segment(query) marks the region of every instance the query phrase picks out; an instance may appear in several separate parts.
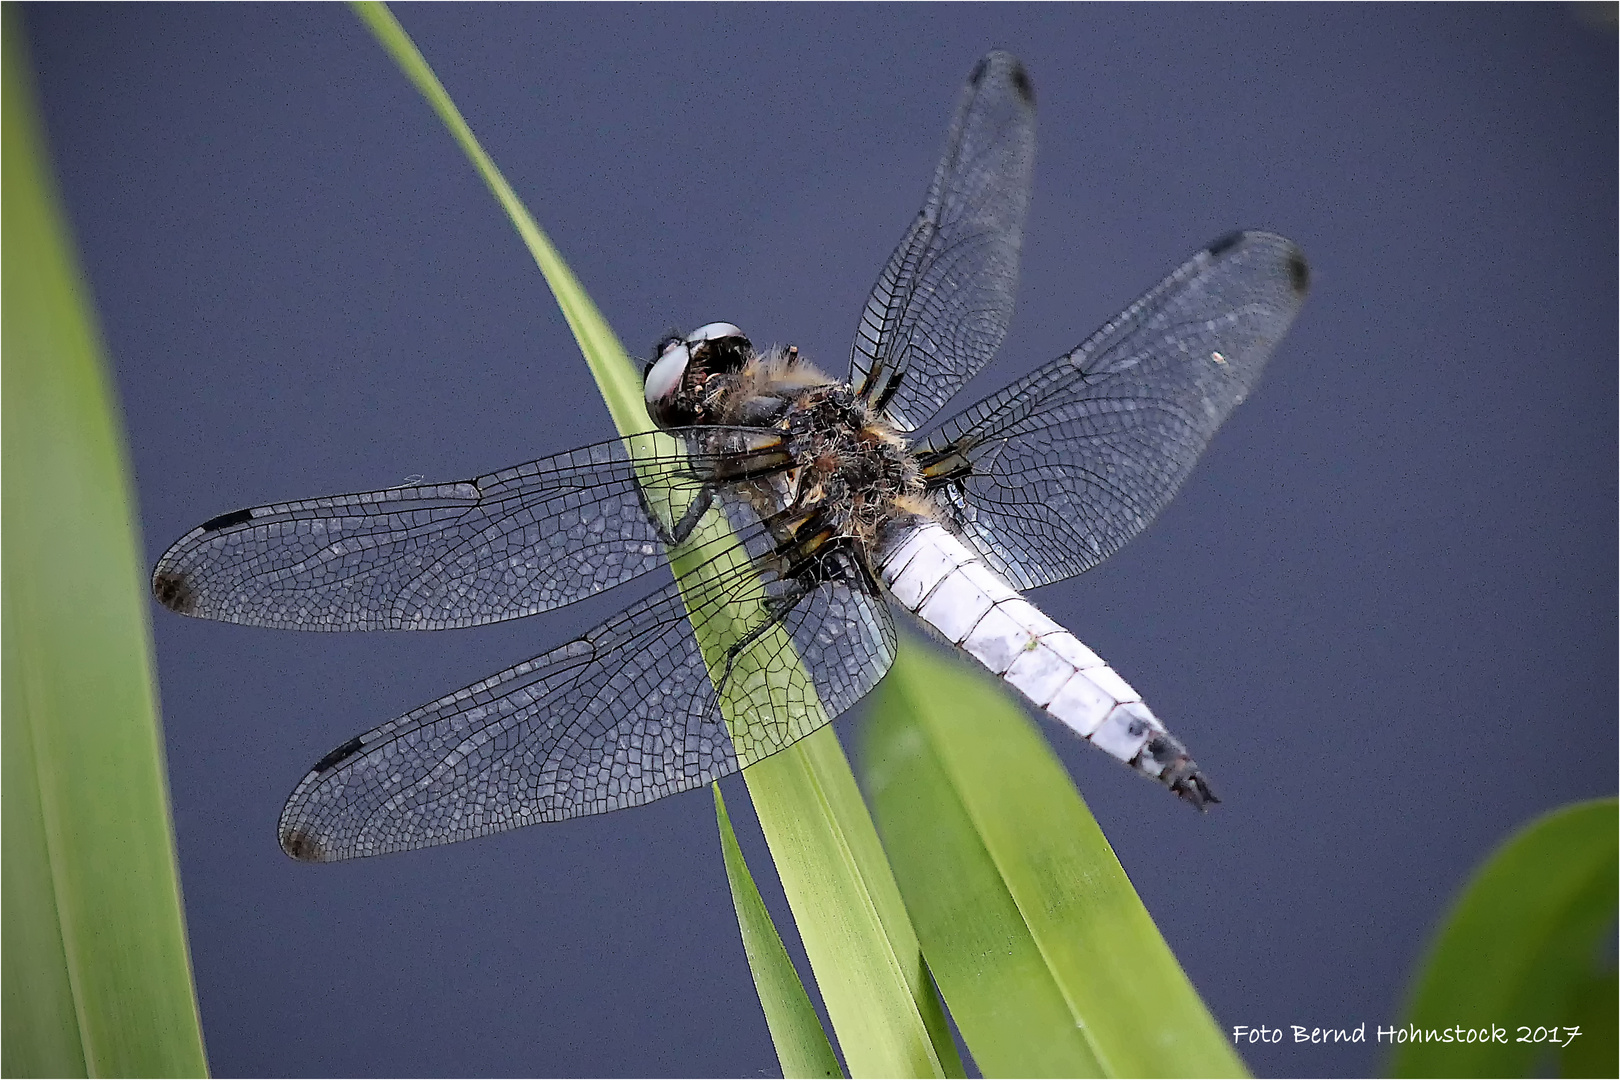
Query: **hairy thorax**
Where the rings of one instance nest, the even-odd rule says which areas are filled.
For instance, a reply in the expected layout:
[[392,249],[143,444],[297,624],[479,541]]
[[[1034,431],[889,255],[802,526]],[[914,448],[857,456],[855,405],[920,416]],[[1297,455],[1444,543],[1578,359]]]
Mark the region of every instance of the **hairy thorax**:
[[793,467],[772,481],[756,484],[755,500],[769,502],[771,512],[785,511],[795,533],[811,532],[827,539],[848,538],[868,548],[876,544],[881,527],[898,517],[924,512],[922,473],[903,435],[871,408],[848,386],[833,380],[798,358],[796,350],[775,349],[751,356],[739,371],[706,378],[701,422],[772,429],[782,432]]

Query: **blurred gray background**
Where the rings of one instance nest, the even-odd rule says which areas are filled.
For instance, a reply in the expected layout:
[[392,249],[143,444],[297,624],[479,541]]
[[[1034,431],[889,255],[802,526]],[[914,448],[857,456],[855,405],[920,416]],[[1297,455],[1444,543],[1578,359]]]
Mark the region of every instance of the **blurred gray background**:
[[[1222,1025],[1389,1026],[1427,933],[1478,859],[1541,810],[1616,789],[1616,36],[1566,7],[404,6],[398,13],[488,149],[634,352],[666,330],[724,318],[842,371],[861,300],[921,199],[961,80],[988,47],[1022,55],[1038,88],[1040,142],[1017,314],[1000,359],[958,405],[1067,350],[1205,242],[1239,226],[1285,232],[1311,257],[1315,289],[1259,389],[1228,424],[1178,500],[1147,533],[1098,570],[1035,597],[1130,680],[1195,751],[1227,801],[1203,819],[1054,727],[1047,728],[1165,936]],[[35,6],[26,17],[60,184],[93,289],[125,408],[149,557],[206,517],[255,502],[474,475],[606,437],[613,430],[566,327],[520,241],[437,120],[343,6]],[[275,846],[281,801],[315,759],[356,732],[567,639],[635,597],[630,592],[500,627],[426,635],[295,635],[153,615],[187,914],[209,1055],[217,1075],[771,1074],[777,1067],[738,939],[706,790],[612,815],[343,866],[294,865]],[[1258,1074],[1354,1076],[1380,1067],[1379,1049],[1285,1043],[1241,1049]],[[725,788],[769,903],[789,923],[740,781]],[[853,748],[859,709],[838,724]]]

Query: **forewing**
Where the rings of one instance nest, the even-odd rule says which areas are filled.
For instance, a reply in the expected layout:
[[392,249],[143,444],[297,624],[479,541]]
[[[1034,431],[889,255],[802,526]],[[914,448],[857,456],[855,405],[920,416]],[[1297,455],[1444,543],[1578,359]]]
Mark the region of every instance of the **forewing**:
[[529,615],[581,599],[650,571],[666,562],[663,538],[707,487],[776,459],[777,436],[739,429],[708,429],[704,451],[683,450],[680,439],[639,436],[598,444],[462,482],[413,486],[261,506],[218,516],[186,534],[161,557],[153,573],[153,593],[168,607],[183,614],[253,625],[302,630],[436,629],[471,626]]
[[1034,149],[1034,98],[1028,75],[1017,58],[1000,51],[987,54],[976,66],[965,87],[923,208],[884,268],[866,304],[852,350],[850,382],[871,400],[879,400],[896,379],[901,381],[888,406],[889,418],[904,430],[918,428],[992,358],[1004,337],[1013,305],[1023,224],[1029,198]]
[[937,476],[934,498],[964,537],[1019,587],[1030,588],[1078,574],[1102,561],[1148,524],[1173,496],[1221,423],[1253,388],[1269,355],[1294,318],[1308,289],[1308,268],[1298,247],[1278,235],[1251,232],[1231,235],[1202,251],[1075,350],[947,422],[919,452],[925,466]]
[[[885,604],[842,580],[828,581],[804,594],[758,571],[739,547],[694,576],[704,583],[668,587],[567,644],[411,712],[344,744],[317,764],[293,792],[280,819],[281,846],[296,859],[330,861],[436,845],[530,824],[616,810],[701,785],[775,752],[826,723],[872,688],[893,660],[894,634]],[[693,624],[722,648],[737,647],[730,675],[721,678],[730,733]],[[761,628],[767,596],[785,594],[798,600],[780,621]]]

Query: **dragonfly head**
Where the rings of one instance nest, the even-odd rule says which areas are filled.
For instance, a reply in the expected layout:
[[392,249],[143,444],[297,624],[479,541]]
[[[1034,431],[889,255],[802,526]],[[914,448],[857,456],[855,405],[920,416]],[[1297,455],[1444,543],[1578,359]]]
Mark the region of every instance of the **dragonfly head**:
[[660,341],[644,372],[644,396],[650,415],[659,426],[665,428],[688,425],[699,421],[705,385],[711,375],[740,371],[752,353],[752,345],[736,325],[713,321],[684,336],[671,335]]

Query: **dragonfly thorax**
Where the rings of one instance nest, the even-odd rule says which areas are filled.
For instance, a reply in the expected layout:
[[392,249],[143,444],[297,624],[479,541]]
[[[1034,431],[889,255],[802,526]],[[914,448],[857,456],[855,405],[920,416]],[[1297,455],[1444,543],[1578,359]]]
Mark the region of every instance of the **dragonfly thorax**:
[[829,383],[800,391],[789,403],[776,426],[788,433],[787,448],[796,465],[794,485],[798,505],[812,510],[818,526],[836,537],[850,538],[867,547],[875,544],[879,530],[894,517],[914,513],[924,489],[922,472],[904,437],[845,384]]
[[916,512],[924,487],[921,469],[900,432],[851,387],[824,374],[802,359],[795,347],[756,351],[732,324],[711,324],[683,338],[667,338],[647,372],[646,393],[651,413],[665,429],[690,429],[712,426],[756,428],[780,433],[791,467],[775,477],[750,485],[750,496],[762,518],[775,518],[780,541],[811,541],[811,548],[836,538],[871,547],[887,521]]

